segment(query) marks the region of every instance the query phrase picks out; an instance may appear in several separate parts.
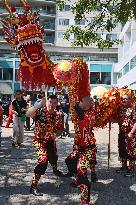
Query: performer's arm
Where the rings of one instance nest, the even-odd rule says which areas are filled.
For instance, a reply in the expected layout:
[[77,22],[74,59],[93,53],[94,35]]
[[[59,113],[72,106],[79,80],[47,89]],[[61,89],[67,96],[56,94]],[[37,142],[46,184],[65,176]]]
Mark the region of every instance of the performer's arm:
[[62,130],[58,130],[55,134],[56,134],[56,137],[58,137],[62,134],[63,130],[62,128]]
[[12,105],[12,109],[13,115],[14,113],[17,117],[18,115],[18,114],[16,110],[15,109],[14,105]]
[[135,135],[136,131],[136,122],[128,135],[130,138],[133,136],[134,133]]
[[40,102],[31,107],[27,110],[26,115],[28,117],[34,117],[35,116],[35,112],[40,108],[41,108],[41,107],[46,105],[46,100],[44,97]]

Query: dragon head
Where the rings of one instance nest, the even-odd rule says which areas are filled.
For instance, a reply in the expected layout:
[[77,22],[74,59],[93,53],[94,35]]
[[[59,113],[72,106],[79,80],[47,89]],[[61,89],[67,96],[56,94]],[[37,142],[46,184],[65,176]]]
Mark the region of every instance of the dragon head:
[[[30,5],[25,1],[23,0],[19,0],[23,3],[24,9],[24,13],[18,13],[16,12],[16,8],[12,6],[12,7],[9,6],[6,0],[3,0],[3,3],[10,14],[8,18],[4,19],[1,20],[6,38],[5,38],[10,45],[15,48],[16,48],[19,54],[21,60],[20,67],[20,74],[22,83],[27,80],[30,85],[33,81],[35,85],[44,83],[49,84],[54,81],[54,79],[50,79],[50,83],[48,78],[47,75],[50,74],[50,77],[53,78],[53,74],[51,77],[51,72],[53,68],[53,64],[49,59],[44,50],[42,44],[43,42],[44,30],[40,25],[39,17],[39,13],[37,12],[32,12],[31,9]],[[41,77],[38,78],[38,74],[40,71]]]
[[9,11],[10,15],[7,19],[3,19],[2,22],[7,41],[9,42],[12,47],[16,47],[18,51],[22,61],[25,61],[25,65],[37,66],[43,63],[45,59],[45,52],[42,46],[44,31],[40,26],[39,21],[38,14],[37,12],[31,13],[29,4],[28,4],[24,1],[21,2],[24,3],[24,13],[18,14],[16,12],[16,8],[12,6],[13,7],[9,7],[6,0],[2,0],[5,5],[7,10]]
[[41,65],[45,60],[45,52],[42,45],[42,38],[43,34],[41,29],[35,24],[30,24],[30,23],[26,25],[17,29],[16,30],[15,42],[16,42],[17,49],[19,53],[22,60],[25,61],[26,64],[33,66]]

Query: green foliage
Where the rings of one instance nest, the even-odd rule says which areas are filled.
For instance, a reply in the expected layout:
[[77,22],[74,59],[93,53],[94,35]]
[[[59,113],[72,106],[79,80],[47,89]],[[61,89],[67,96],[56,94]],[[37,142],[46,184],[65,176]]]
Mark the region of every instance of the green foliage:
[[61,10],[62,10],[65,4],[65,1],[60,0],[56,0],[56,4],[58,9]]
[[[104,40],[100,37],[99,33],[103,33],[105,31],[109,32],[109,34],[112,32],[115,27],[119,24],[124,24],[131,19],[136,19],[136,0],[76,0],[76,2],[72,5],[71,6],[71,10],[75,16],[75,20],[81,21],[79,20],[85,19],[87,23],[86,26],[83,27],[75,25],[76,26],[69,26],[69,27],[65,34],[64,38],[68,40],[69,40],[70,36],[70,34],[74,34],[76,37],[73,43],[71,44],[74,46],[87,46],[92,45],[94,44],[100,48],[107,48],[112,47],[115,43],[119,43],[119,41],[117,40]],[[70,0],[59,0],[57,1],[56,1],[59,8],[63,8],[65,4],[69,4]],[[93,16],[91,21],[88,20],[87,15],[89,14],[91,17],[94,12],[97,12]]]

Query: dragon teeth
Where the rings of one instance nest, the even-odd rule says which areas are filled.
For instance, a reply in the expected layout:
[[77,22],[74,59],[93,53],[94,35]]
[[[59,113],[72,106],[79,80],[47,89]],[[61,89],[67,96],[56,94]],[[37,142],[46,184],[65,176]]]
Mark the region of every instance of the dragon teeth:
[[19,42],[19,44],[17,46],[18,49],[21,45],[30,45],[34,43],[42,43],[42,39],[38,37],[34,37],[36,38],[27,39],[29,40],[24,40],[21,42]]

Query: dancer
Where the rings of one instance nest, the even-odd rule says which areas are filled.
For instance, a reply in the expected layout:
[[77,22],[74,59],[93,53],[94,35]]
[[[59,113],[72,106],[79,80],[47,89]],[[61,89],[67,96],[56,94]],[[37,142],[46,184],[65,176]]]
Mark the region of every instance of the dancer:
[[[121,164],[121,168],[115,171],[118,173],[125,173],[126,178],[127,177],[131,177],[134,176],[135,158],[135,157],[131,151],[131,146],[129,145],[130,141],[129,137],[131,135],[131,130],[133,126],[136,121],[135,116],[135,107],[132,105],[131,100],[131,96],[127,94],[125,94],[122,96],[123,100],[123,107],[121,111],[120,110],[118,125],[119,123],[119,134],[118,138],[119,156]],[[127,162],[129,161],[129,167],[127,163]],[[134,137],[134,134],[133,136],[130,137]],[[129,136],[127,135],[129,134]]]
[[[62,172],[60,172],[57,168],[57,162],[58,158],[56,146],[56,137],[60,136],[63,130],[63,128],[62,117],[60,113],[56,111],[56,107],[58,103],[58,100],[56,95],[50,95],[47,99],[47,103],[45,98],[44,98],[38,103],[33,106],[33,107],[29,108],[26,114],[30,117],[36,117],[37,121],[36,120],[36,125],[34,133],[33,143],[36,148],[38,156],[38,163],[35,168],[34,170],[34,174],[31,185],[30,192],[32,194],[36,196],[41,196],[43,195],[39,190],[37,187],[39,179],[40,179],[41,175],[44,175],[47,168],[48,162],[52,165],[53,173],[57,176],[63,176]],[[41,109],[42,106],[43,108],[38,116],[38,109]]]
[[82,205],[88,205],[90,200],[90,183],[87,176],[87,169],[90,168],[92,172],[91,173],[91,181],[97,181],[96,170],[95,172],[96,156],[96,146],[95,144],[96,140],[93,133],[94,121],[94,106],[92,98],[90,96],[86,96],[81,99],[79,103],[76,103],[74,108],[76,113],[77,121],[77,128],[75,132],[74,144],[73,148],[73,152],[67,157],[65,161],[67,165],[69,172],[65,175],[68,176],[75,176],[76,180],[70,185],[75,186],[79,186],[81,191],[81,199]]
[[88,68],[86,63],[80,59],[77,58],[69,61],[61,61],[55,68],[53,73],[56,79],[57,79],[58,85],[61,84],[64,86],[68,86],[68,92],[70,100],[70,108],[72,115],[72,119],[74,124],[75,134],[74,142],[73,151],[66,159],[66,163],[69,171],[65,176],[70,176],[74,175],[77,179],[71,184],[74,186],[79,186],[81,191],[81,199],[82,205],[88,205],[90,200],[90,183],[87,176],[87,169],[91,167],[92,175],[92,181],[97,181],[95,169],[96,159],[96,151],[95,138],[93,133],[94,121],[94,104],[92,99],[90,96],[90,92],[89,73]]

